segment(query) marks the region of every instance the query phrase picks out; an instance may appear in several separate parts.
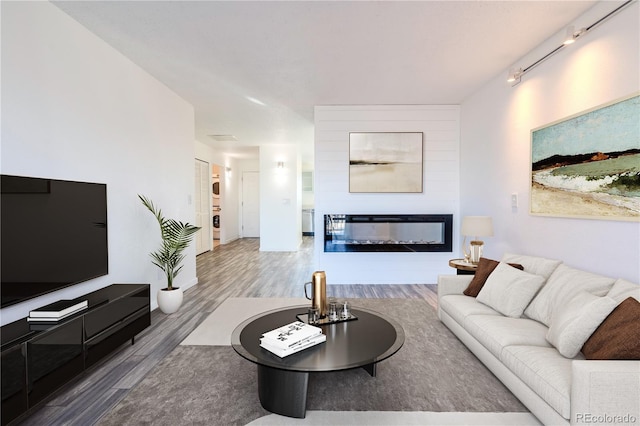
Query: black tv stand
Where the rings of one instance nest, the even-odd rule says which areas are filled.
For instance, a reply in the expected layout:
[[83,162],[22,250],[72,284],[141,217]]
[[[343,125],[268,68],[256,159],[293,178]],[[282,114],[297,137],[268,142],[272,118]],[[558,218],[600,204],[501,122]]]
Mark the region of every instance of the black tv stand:
[[78,298],[88,300],[88,308],[51,325],[28,323],[26,317],[1,327],[1,370],[2,426],[23,417],[35,407],[40,405],[61,386],[83,373],[128,340],[134,345],[136,335],[150,325],[150,284],[114,284]]

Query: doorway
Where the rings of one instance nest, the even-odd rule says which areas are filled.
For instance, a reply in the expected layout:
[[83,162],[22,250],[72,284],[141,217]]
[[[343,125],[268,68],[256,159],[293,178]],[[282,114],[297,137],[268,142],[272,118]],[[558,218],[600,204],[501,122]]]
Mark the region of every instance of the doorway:
[[212,164],[212,205],[211,209],[213,245],[214,251],[221,243],[221,234],[222,212],[222,202],[223,198],[222,196],[223,186],[221,180],[221,175],[222,167],[216,164]]
[[242,177],[242,238],[258,238],[260,235],[260,197],[259,176],[259,172],[243,172]]
[[195,235],[196,254],[200,254],[210,250],[209,238],[210,232],[209,207],[209,163],[196,158],[195,163],[195,181],[196,185],[195,196],[195,225],[201,228]]

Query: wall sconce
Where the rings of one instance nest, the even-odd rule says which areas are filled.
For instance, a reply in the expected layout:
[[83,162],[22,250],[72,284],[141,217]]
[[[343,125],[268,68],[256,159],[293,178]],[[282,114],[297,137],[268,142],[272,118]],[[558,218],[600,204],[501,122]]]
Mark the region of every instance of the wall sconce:
[[225,170],[227,174],[231,174],[232,170],[232,168],[230,167],[225,167]]
[[283,161],[279,161],[278,163],[277,161],[277,168],[279,169],[283,169],[284,167],[284,163]]
[[[462,221],[461,232],[464,237],[463,244],[463,250],[465,261],[468,261],[474,264],[478,263],[483,251],[484,242],[478,239],[478,237],[482,237],[493,236],[493,227],[491,217],[487,216],[465,216]],[[475,238],[470,242],[469,251],[467,254],[466,239],[467,235]]]

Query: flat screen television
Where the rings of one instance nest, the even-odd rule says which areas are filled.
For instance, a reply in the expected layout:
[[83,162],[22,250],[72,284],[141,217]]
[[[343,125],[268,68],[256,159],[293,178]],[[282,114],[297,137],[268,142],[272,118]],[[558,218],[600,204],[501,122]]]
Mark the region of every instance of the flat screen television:
[[107,207],[106,184],[4,175],[0,175],[0,187],[1,257],[0,272],[1,278],[0,291],[1,307],[12,305],[53,291],[108,274]]

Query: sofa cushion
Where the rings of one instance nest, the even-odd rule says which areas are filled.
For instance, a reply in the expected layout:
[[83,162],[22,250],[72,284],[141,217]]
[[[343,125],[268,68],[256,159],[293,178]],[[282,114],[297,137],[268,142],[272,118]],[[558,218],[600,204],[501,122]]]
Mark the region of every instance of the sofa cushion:
[[[473,278],[463,293],[468,296],[476,297],[484,285],[487,279],[499,264],[498,261],[482,257],[481,256]],[[525,268],[521,265],[517,264],[508,264],[515,268],[522,270]]]
[[485,284],[480,291],[476,299],[501,313],[507,316],[517,318],[521,317],[525,309],[530,302],[544,283],[544,278],[538,275],[531,274],[520,270],[501,262],[489,276]]
[[600,360],[632,360],[640,360],[640,302],[633,297],[629,297],[618,305],[587,340],[582,348],[582,352],[587,359]]
[[[572,369],[571,364],[572,360],[564,357],[554,348],[537,346],[509,346],[504,348],[501,360],[504,364],[508,368],[562,416],[566,419],[570,419],[570,400],[571,378]],[[575,359],[584,359],[581,355]]]
[[553,315],[550,327],[547,334],[547,339],[564,357],[571,358],[576,356],[586,341],[604,320],[613,310],[617,304],[614,300],[606,296],[602,297],[595,296],[582,290],[566,304],[558,309]]
[[500,359],[503,348],[512,345],[526,345],[546,347],[552,347],[545,338],[547,331],[547,327],[534,320],[522,318],[513,318],[501,316],[487,315],[471,315],[466,318],[464,328],[497,358]]
[[608,296],[620,303],[629,297],[632,297],[639,301],[640,301],[640,285],[631,282],[623,279],[617,279],[610,290],[607,295]]
[[611,288],[615,280],[611,278],[580,270],[561,264],[554,271],[545,284],[526,309],[524,313],[526,317],[539,321],[550,327],[553,313],[560,307],[565,305],[581,291],[586,291],[597,296],[605,296]]
[[477,301],[476,298],[462,295],[447,295],[440,298],[439,303],[439,308],[443,310],[459,324],[464,327],[465,318],[470,315],[488,315],[501,316],[500,314],[491,308]]
[[509,253],[505,253],[502,258],[501,261],[508,263],[515,263],[523,265],[525,271],[534,274],[542,276],[547,280],[554,271],[563,261],[539,257]]

